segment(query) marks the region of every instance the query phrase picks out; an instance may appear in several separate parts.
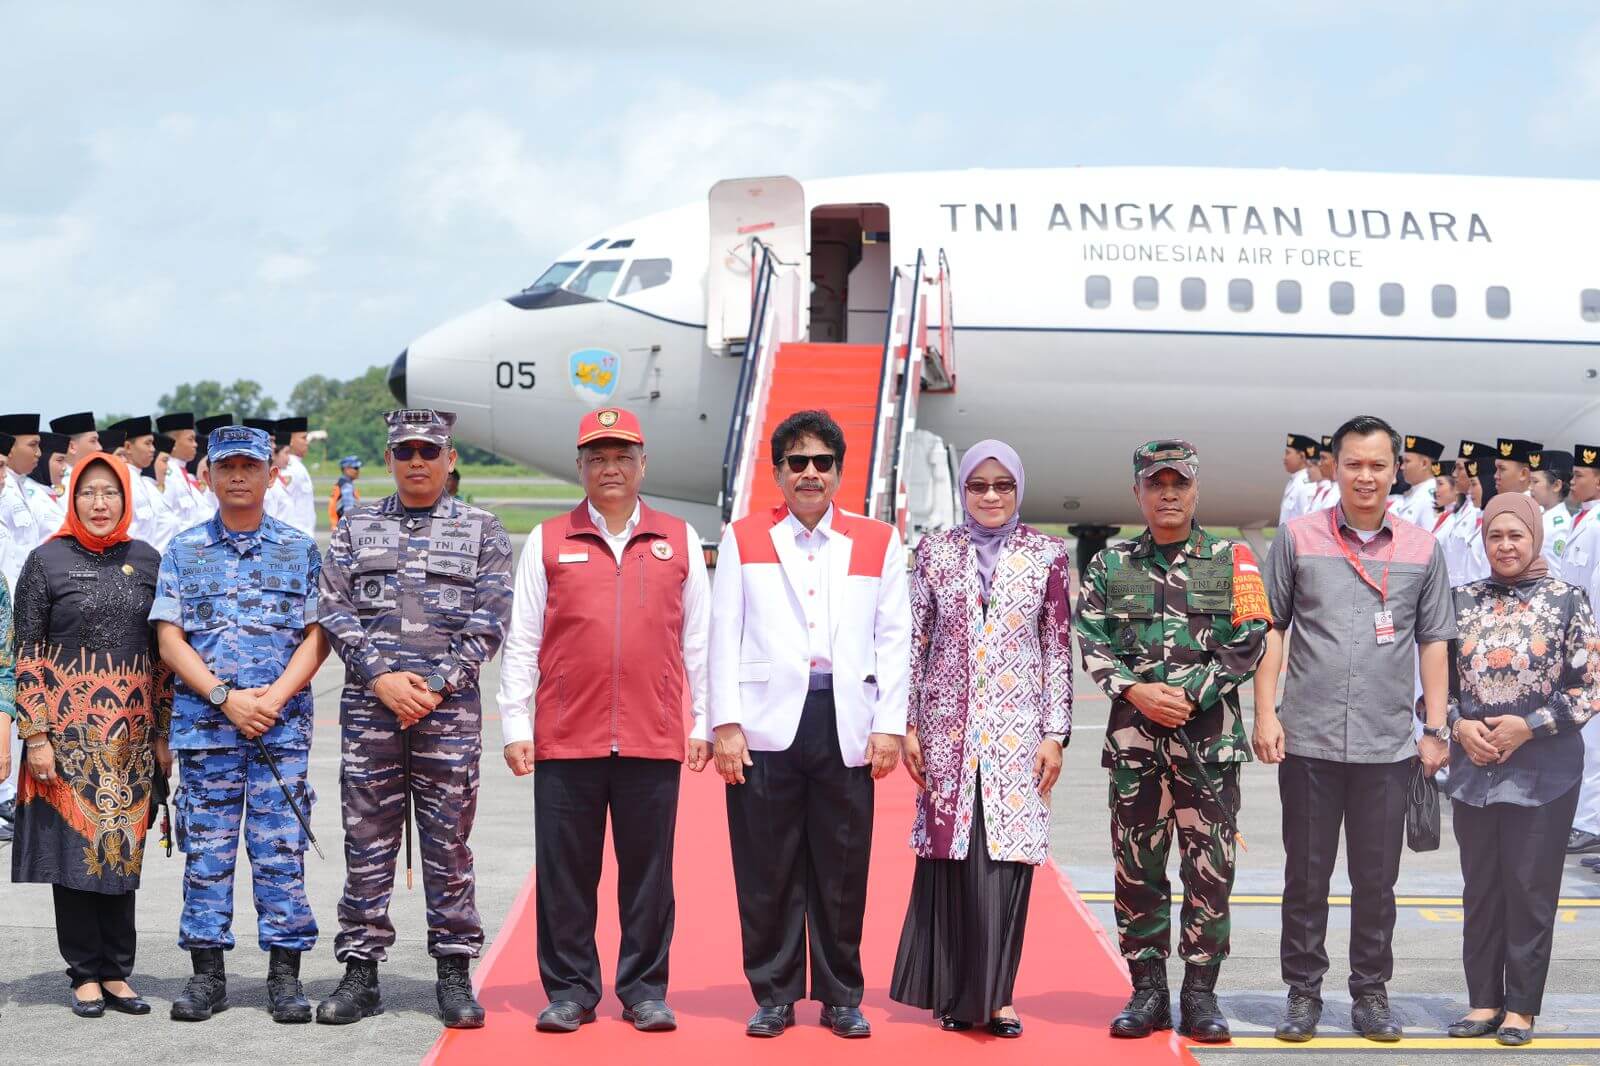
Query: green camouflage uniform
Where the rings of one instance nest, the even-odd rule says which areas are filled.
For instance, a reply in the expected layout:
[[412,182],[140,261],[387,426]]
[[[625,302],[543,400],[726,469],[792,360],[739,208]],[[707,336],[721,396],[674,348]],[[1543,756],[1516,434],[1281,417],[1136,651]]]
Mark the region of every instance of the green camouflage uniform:
[[[1196,525],[1183,548],[1169,564],[1147,530],[1134,540],[1111,545],[1093,557],[1083,577],[1076,622],[1085,667],[1112,701],[1101,764],[1110,769],[1110,807],[1117,924],[1122,952],[1130,960],[1166,958],[1170,953],[1170,893],[1167,860],[1174,824],[1178,830],[1181,877],[1185,888],[1179,954],[1186,961],[1207,966],[1227,958],[1230,928],[1228,900],[1234,876],[1235,842],[1194,773],[1204,772],[1223,801],[1236,815],[1240,804],[1237,764],[1251,759],[1236,692],[1261,661],[1270,622],[1258,568],[1248,546],[1212,536]],[[1206,766],[1195,767],[1174,732],[1147,719],[1123,695],[1141,682],[1159,682],[1184,689],[1199,709],[1184,728]],[[1136,471],[1149,468],[1163,453],[1148,445],[1136,454]]]

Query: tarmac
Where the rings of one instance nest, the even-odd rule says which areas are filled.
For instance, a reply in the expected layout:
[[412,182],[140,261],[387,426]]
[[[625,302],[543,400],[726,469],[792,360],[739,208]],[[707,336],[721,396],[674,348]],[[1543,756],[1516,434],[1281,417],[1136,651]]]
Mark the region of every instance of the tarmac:
[[[1283,862],[1275,772],[1254,764],[1244,770],[1241,827],[1250,849],[1239,856],[1231,953],[1218,988],[1236,1038],[1234,1047],[1194,1051],[1202,1066],[1286,1062],[1323,1064],[1389,1061],[1600,1063],[1600,879],[1569,857],[1545,1003],[1531,1051],[1444,1039],[1443,1028],[1467,1009],[1460,957],[1462,925],[1458,858],[1445,804],[1443,846],[1433,853],[1405,853],[1390,1002],[1409,1033],[1402,1044],[1379,1046],[1351,1037],[1344,982],[1348,943],[1348,881],[1336,874],[1327,949],[1333,962],[1325,991],[1324,1040],[1296,1049],[1270,1039],[1284,1001],[1277,951]],[[0,884],[0,1062],[38,1064],[320,1063],[383,1066],[420,1062],[436,1038],[433,960],[427,955],[420,857],[416,889],[407,891],[400,872],[392,906],[399,939],[380,971],[385,1014],[348,1027],[275,1025],[265,1013],[265,953],[257,949],[247,867],[236,882],[235,949],[228,955],[230,1010],[203,1024],[172,1023],[166,1012],[191,970],[176,942],[183,858],[164,855],[154,834],[147,848],[138,903],[139,955],[132,983],[155,1006],[152,1016],[79,1020],[68,1009],[69,989],[57,951],[48,886]],[[1053,853],[1095,915],[1113,933],[1106,777],[1098,762],[1108,702],[1080,673],[1071,742],[1054,800]],[[501,733],[492,709],[498,669],[492,664],[482,679],[492,708],[486,717],[481,794],[472,839],[478,873],[477,901],[491,943],[528,875],[533,859],[531,778],[515,779],[500,760]],[[338,800],[337,702],[343,667],[332,657],[315,679],[317,719],[310,771],[319,800],[311,819],[328,860],[307,854],[308,890],[323,938],[303,960],[303,978],[313,1001],[330,993],[342,973],[332,946],[344,868]],[[738,950],[734,945],[706,943],[706,931],[678,928],[678,950]],[[1071,1048],[1040,1048],[1042,1055],[1074,1062]],[[869,922],[900,921],[898,914],[868,916]],[[1176,959],[1169,972],[1175,989],[1182,976]],[[9,846],[0,844],[0,863],[9,864]]]

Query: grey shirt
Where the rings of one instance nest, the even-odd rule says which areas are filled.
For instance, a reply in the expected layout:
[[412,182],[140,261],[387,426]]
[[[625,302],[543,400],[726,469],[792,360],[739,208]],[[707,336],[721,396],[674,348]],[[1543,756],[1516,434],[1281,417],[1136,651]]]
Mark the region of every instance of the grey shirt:
[[[1417,644],[1450,640],[1458,634],[1444,554],[1429,532],[1386,514],[1382,529],[1365,544],[1348,524],[1341,505],[1295,519],[1279,530],[1265,563],[1265,581],[1276,629],[1295,628],[1289,644],[1288,677],[1279,710],[1287,754],[1348,763],[1393,763],[1415,755],[1413,727]],[[1392,614],[1394,641],[1378,644],[1375,616],[1384,609]],[[1359,562],[1372,584],[1358,575],[1346,551]],[[1387,569],[1387,597],[1379,596]]]

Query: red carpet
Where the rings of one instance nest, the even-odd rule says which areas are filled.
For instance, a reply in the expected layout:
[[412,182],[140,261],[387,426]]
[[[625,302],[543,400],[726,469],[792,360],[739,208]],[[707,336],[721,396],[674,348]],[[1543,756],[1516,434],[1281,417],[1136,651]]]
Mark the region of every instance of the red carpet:
[[[1037,872],[1015,1005],[1027,1028],[1020,1040],[1001,1040],[984,1033],[944,1034],[925,1012],[890,1001],[887,992],[915,860],[908,846],[914,788],[901,770],[879,785],[863,954],[867,985],[863,1010],[875,1029],[870,1040],[843,1041],[817,1025],[818,1004],[797,1004],[798,1025],[779,1039],[756,1040],[743,1035],[743,1024],[754,1008],[743,973],[722,783],[710,768],[701,775],[684,774],[675,865],[677,912],[669,999],[681,1026],[669,1034],[639,1034],[620,1020],[621,1005],[607,992],[598,1021],[574,1034],[541,1034],[534,1029],[535,1015],[546,1005],[535,960],[534,877],[531,873],[512,911],[478,968],[474,982],[489,1016],[483,1030],[444,1032],[424,1060],[426,1066],[527,1062],[703,1064],[736,1056],[765,1064],[815,1063],[850,1058],[933,1064],[980,1052],[985,1063],[1063,1060],[1075,1063],[1195,1064],[1182,1041],[1166,1033],[1144,1041],[1113,1041],[1105,1027],[1127,998],[1129,983],[1114,948],[1061,873],[1052,864]],[[617,953],[614,864],[609,854],[600,889],[599,952],[609,974]]]

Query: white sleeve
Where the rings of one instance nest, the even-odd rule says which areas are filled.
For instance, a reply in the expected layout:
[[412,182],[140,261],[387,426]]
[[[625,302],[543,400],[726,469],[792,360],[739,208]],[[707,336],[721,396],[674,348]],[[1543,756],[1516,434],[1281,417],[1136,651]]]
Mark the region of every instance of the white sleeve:
[[908,710],[912,623],[908,589],[906,555],[898,532],[893,532],[890,539],[880,584],[873,639],[875,644],[878,697],[871,727],[871,732],[905,736]]
[[525,544],[515,572],[512,611],[503,646],[497,702],[500,710],[503,739],[506,744],[534,740],[534,700],[539,678],[539,657],[547,595],[547,580],[543,564],[542,524],[533,529]]
[[744,591],[736,537],[731,523],[721,538],[711,590],[710,636],[708,654],[709,690],[709,719],[711,728],[742,722],[739,685],[739,669],[744,627]]
[[702,542],[692,526],[687,529],[688,570],[683,587],[682,604],[683,609],[682,654],[690,692],[693,723],[690,739],[709,740],[708,707],[708,653],[710,621],[710,587]]

